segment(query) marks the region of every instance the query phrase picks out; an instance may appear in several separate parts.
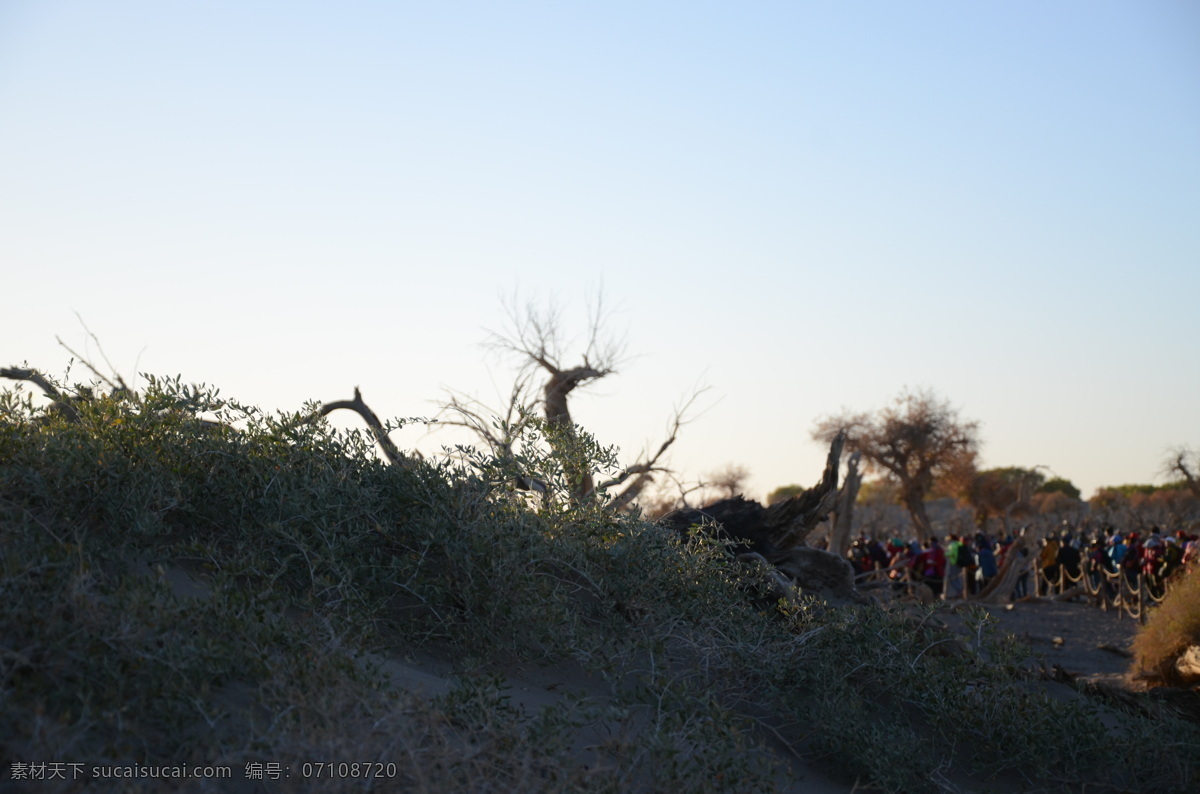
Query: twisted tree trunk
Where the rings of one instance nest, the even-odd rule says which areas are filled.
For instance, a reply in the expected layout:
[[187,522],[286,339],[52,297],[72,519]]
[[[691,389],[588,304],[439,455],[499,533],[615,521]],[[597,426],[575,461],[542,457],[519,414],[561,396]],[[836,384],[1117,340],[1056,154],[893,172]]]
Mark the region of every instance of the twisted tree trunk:
[[852,532],[853,511],[862,480],[862,476],[859,467],[862,457],[861,452],[855,451],[848,459],[846,476],[837,503],[832,524],[829,551],[840,556],[845,556],[849,549]]
[[604,376],[606,372],[586,365],[561,371],[544,358],[538,362],[551,374],[543,389],[546,421],[563,435],[558,442],[568,480],[571,486],[571,500],[578,503],[590,497],[594,491],[594,481],[590,468],[586,463],[574,460],[578,457],[566,448],[576,438],[575,429],[568,406],[568,395],[581,384]]

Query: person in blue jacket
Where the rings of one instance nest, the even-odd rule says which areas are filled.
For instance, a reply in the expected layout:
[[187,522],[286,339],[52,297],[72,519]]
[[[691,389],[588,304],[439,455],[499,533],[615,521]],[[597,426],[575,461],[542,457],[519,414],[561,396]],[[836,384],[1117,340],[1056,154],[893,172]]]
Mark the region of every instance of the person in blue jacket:
[[975,550],[977,566],[976,576],[978,581],[978,590],[982,591],[992,579],[999,573],[992,542],[982,531],[975,536]]

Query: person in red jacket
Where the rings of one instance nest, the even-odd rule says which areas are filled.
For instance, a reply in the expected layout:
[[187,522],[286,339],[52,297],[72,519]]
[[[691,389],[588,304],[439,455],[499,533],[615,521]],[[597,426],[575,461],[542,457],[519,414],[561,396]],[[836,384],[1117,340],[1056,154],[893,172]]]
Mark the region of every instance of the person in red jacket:
[[935,536],[926,542],[926,547],[913,560],[912,567],[914,578],[927,584],[931,589],[935,597],[941,597],[942,593],[946,566],[946,555]]
[[1160,598],[1163,593],[1162,581],[1159,574],[1163,559],[1163,543],[1157,531],[1143,544],[1141,551],[1141,570],[1144,584],[1150,591],[1153,596]]

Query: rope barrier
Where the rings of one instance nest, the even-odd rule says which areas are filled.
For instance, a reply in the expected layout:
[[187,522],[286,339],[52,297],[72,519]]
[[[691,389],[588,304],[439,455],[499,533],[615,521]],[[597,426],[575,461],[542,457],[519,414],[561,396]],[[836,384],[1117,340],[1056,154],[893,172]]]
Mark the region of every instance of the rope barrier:
[[[1103,563],[1099,564],[1088,558],[1082,559],[1078,573],[1073,575],[1062,565],[1052,566],[1053,574],[1038,565],[1038,556],[1031,556],[1025,564],[1033,577],[1033,595],[1037,597],[1060,595],[1077,587],[1081,588],[1089,603],[1106,611],[1115,611],[1118,619],[1128,616],[1144,625],[1150,608],[1163,603],[1174,576],[1146,575],[1138,568],[1122,568],[1112,571]],[[856,574],[856,581],[862,582],[866,579],[881,579],[894,570],[907,567],[907,561],[890,566]],[[964,594],[967,589],[964,581]],[[904,580],[908,579],[906,570]]]
[[1103,565],[1097,566],[1090,560],[1084,560],[1078,575],[1071,575],[1061,564],[1053,574],[1042,568],[1034,566],[1035,595],[1041,597],[1065,593],[1074,586],[1081,585],[1090,603],[1094,603],[1105,611],[1116,609],[1118,618],[1126,616],[1145,624],[1148,608],[1162,603],[1166,595],[1167,581],[1155,575],[1147,576],[1140,571],[1130,574],[1126,570],[1110,571]]

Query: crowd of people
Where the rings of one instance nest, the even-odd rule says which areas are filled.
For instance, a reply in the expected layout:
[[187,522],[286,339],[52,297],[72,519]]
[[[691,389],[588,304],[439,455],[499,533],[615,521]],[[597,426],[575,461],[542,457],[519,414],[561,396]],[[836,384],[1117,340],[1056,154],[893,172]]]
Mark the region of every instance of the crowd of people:
[[[1181,530],[1169,534],[1155,526],[1149,533],[1132,532],[1124,534],[1114,530],[1088,539],[1085,551],[1092,583],[1099,584],[1105,571],[1110,575],[1123,574],[1132,585],[1140,575],[1153,596],[1160,598],[1169,580],[1187,567],[1195,565],[1200,558],[1200,539]],[[1049,568],[1043,567],[1052,582],[1056,572],[1052,563]]]
[[1200,563],[1200,536],[1180,530],[1170,534],[1156,527],[1146,533],[1118,531],[1108,525],[1091,532],[1086,528],[1072,529],[1065,521],[1059,532],[1041,539],[1037,547],[1015,543],[1015,536],[995,538],[981,530],[972,534],[948,534],[942,539],[934,537],[923,543],[894,536],[885,541],[863,534],[852,543],[847,555],[858,574],[876,572],[897,584],[914,581],[926,584],[936,597],[947,599],[966,598],[980,593],[996,577],[1011,554],[1020,555],[1017,564],[1023,567],[1009,596],[1013,600],[1034,594],[1030,581],[1037,569],[1051,590],[1061,589],[1089,574],[1094,589],[1119,572],[1125,574],[1132,586],[1139,575],[1153,594],[1160,595],[1169,579],[1183,569]]

